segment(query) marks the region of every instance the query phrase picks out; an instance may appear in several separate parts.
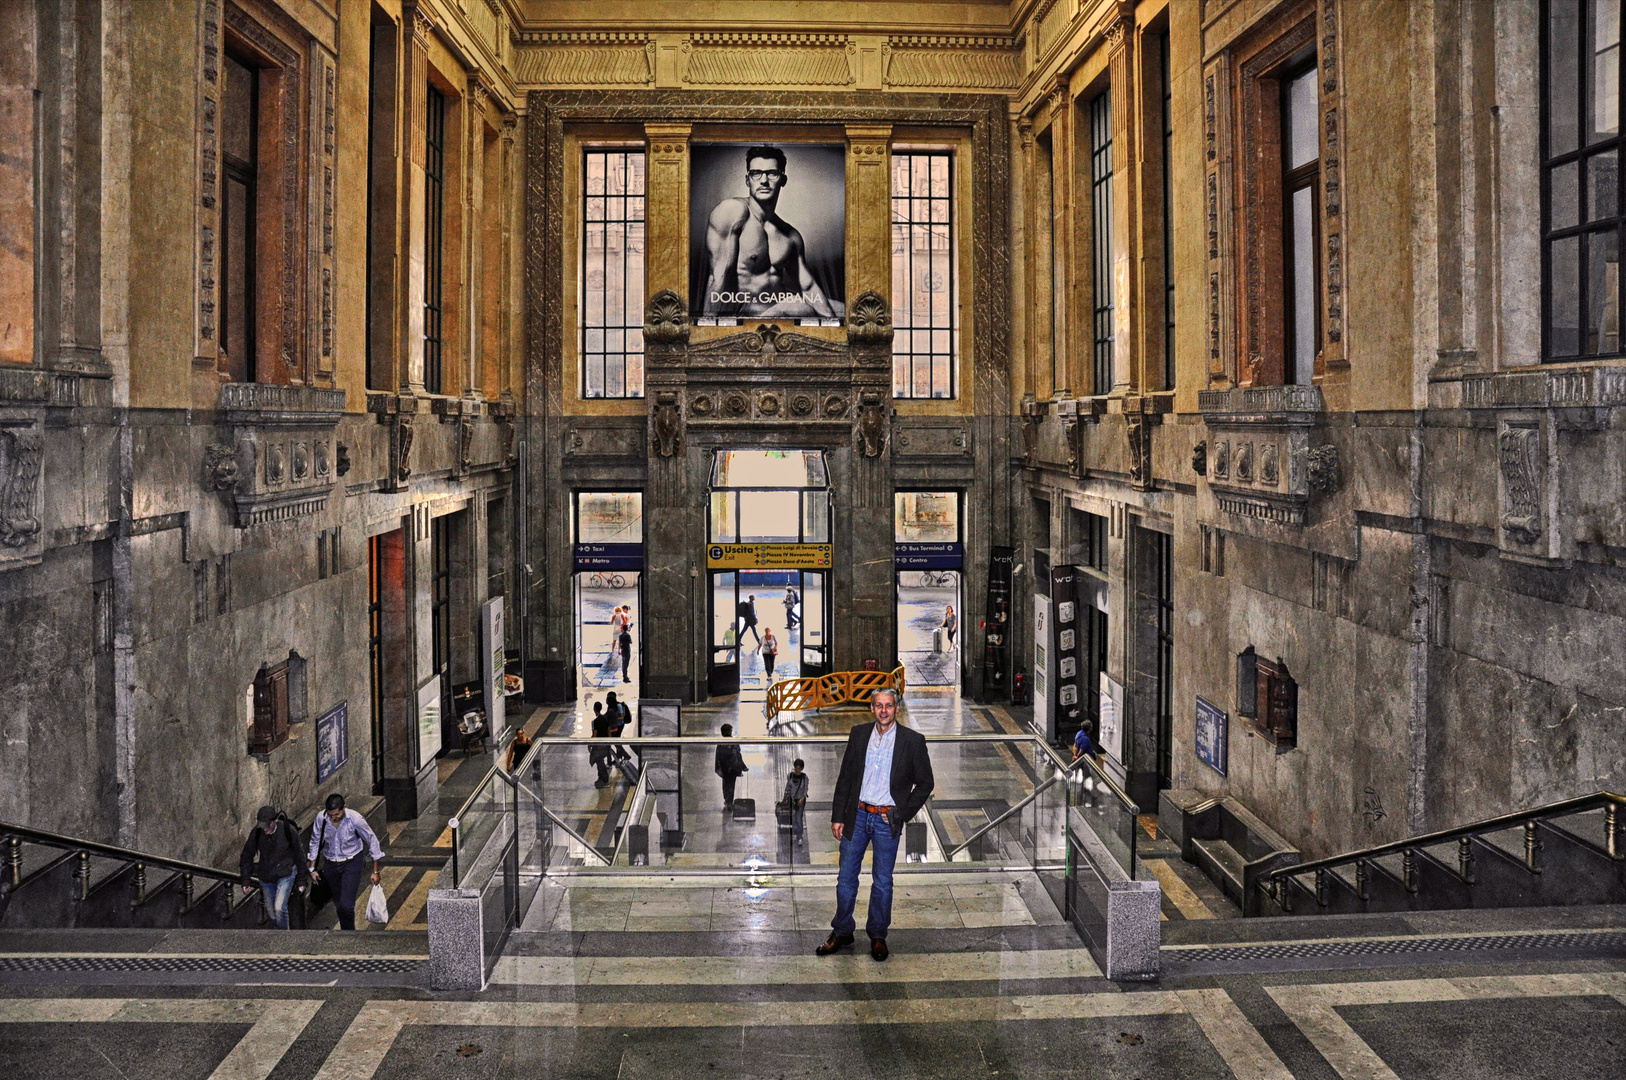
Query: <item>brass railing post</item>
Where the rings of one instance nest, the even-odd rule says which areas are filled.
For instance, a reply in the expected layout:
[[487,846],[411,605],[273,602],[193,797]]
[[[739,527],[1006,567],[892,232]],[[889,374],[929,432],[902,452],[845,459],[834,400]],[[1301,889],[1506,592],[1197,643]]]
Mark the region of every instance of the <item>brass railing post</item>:
[[1290,876],[1285,875],[1276,879],[1274,883],[1277,904],[1284,913],[1291,913],[1292,909],[1291,892],[1291,880]]
[[11,887],[15,889],[20,887],[22,880],[22,839],[17,836],[9,836],[7,842],[7,872]]
[[1324,907],[1328,905],[1327,884],[1327,873],[1325,868],[1315,870],[1315,890],[1317,905]]
[[1406,891],[1414,894],[1418,892],[1415,852],[1411,849],[1405,849],[1402,855],[1402,881]]
[[147,885],[145,865],[138,862],[135,866],[134,879],[135,895],[132,903],[132,907],[140,905],[145,902]]
[[1471,884],[1476,883],[1473,871],[1474,856],[1472,852],[1472,837],[1463,837],[1458,839],[1458,870],[1459,876],[1464,883]]
[[1536,864],[1536,856],[1542,847],[1542,843],[1538,836],[1536,822],[1530,820],[1524,824],[1524,858],[1526,870],[1534,874],[1538,874],[1543,871]]
[[88,898],[89,886],[89,852],[79,851],[76,855],[75,865],[73,873],[74,883],[74,898],[79,901],[83,901]]
[[1357,898],[1362,901],[1370,900],[1367,890],[1367,881],[1368,873],[1366,860],[1362,859],[1355,862],[1355,881]]
[[193,877],[191,873],[182,873],[182,914],[189,914],[193,908]]
[[1605,843],[1607,852],[1610,858],[1617,861],[1626,860],[1626,854],[1620,850],[1619,837],[1619,818],[1617,805],[1612,801],[1605,804]]

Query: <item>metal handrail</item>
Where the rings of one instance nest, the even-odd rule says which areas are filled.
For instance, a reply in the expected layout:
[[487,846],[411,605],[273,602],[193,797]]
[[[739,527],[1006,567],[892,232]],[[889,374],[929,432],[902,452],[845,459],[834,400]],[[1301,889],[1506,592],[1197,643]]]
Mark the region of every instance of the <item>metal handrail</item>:
[[[42,845],[150,866],[161,867],[175,872],[230,882],[239,881],[241,874],[180,860],[152,855],[133,850],[79,839],[0,821],[0,836],[14,836]],[[251,875],[251,880],[258,881],[257,877]],[[20,883],[13,881],[14,886]]]
[[945,853],[945,861],[952,861],[953,857],[967,848],[979,838],[1031,804],[1045,791],[1059,781],[1060,777],[1053,776],[1033,789],[1031,793],[983,826],[977,829],[960,844]]
[[461,869],[459,855],[459,845],[461,827],[464,816],[472,810],[476,801],[495,776],[515,789],[517,805],[517,781],[497,764],[493,764],[458,810],[448,821],[448,827],[452,833],[452,854],[451,859],[453,883],[454,888],[461,888]]
[[[1626,806],[1626,796],[1601,790],[1592,794],[1380,845],[1361,850],[1279,868],[1261,875],[1259,882],[1262,888],[1278,879],[1374,859],[1415,849],[1478,836],[1523,824],[1603,806]],[[1614,817],[1606,817],[1607,848],[1612,858],[1618,858],[1618,825]]]
[[[596,738],[583,736],[556,736],[540,737],[533,740],[534,746],[613,745],[649,745],[667,747],[742,744],[790,745],[799,744],[847,744],[850,735],[809,735],[715,736],[617,736]],[[928,743],[983,742],[995,743],[1038,742],[1043,746],[1043,740],[1030,733],[989,732],[958,734],[937,734],[920,732]],[[528,754],[526,764],[531,760]]]
[[606,866],[613,865],[612,861],[605,859],[601,852],[586,839],[573,829],[548,807],[541,795],[526,784],[524,778],[534,763],[540,751],[543,740],[533,740],[533,748],[522,760],[519,767],[511,775],[516,791],[522,791],[531,798],[547,817],[559,828],[583,847],[589,851]]

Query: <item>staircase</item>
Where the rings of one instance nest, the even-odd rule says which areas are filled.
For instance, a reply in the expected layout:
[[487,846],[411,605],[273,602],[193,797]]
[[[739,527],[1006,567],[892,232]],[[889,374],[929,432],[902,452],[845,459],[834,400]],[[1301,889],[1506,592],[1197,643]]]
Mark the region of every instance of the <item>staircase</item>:
[[1303,915],[1626,903],[1626,850],[1620,839],[1626,796],[1602,791],[1590,795],[1321,860],[1277,867],[1258,876],[1244,914]]
[[[259,889],[244,895],[236,873],[0,822],[0,929],[69,928],[145,928],[252,929],[269,924]],[[306,913],[302,897],[290,896],[290,925],[303,928]]]

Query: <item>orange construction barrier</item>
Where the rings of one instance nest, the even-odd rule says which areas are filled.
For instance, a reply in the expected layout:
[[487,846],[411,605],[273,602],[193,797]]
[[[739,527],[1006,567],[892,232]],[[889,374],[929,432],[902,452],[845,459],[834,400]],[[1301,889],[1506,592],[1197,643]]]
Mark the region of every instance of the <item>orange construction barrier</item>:
[[771,685],[766,698],[765,712],[767,721],[772,725],[781,711],[800,711],[853,702],[866,702],[876,689],[893,689],[901,696],[905,689],[905,670],[901,665],[890,672],[870,671],[849,671],[832,673],[820,677],[785,680]]

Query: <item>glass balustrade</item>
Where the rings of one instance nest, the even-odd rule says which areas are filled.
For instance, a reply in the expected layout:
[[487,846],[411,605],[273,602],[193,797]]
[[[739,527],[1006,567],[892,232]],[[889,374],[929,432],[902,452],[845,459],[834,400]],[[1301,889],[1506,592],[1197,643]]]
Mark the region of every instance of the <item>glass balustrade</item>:
[[[659,870],[682,874],[761,872],[834,875],[840,846],[830,829],[830,802],[846,743],[842,736],[733,739],[747,770],[734,784],[734,805],[725,805],[722,779],[717,771],[718,739],[539,740],[512,777],[495,769],[466,804],[453,831],[459,881],[500,868],[493,845],[513,847],[521,880],[558,875]],[[903,836],[897,870],[1036,870],[1059,895],[1069,859],[1068,829],[1088,829],[1130,877],[1134,868],[1134,805],[1090,762],[1072,767],[1032,736],[929,736],[935,792]],[[781,829],[775,811],[798,758],[810,783],[800,819]]]

